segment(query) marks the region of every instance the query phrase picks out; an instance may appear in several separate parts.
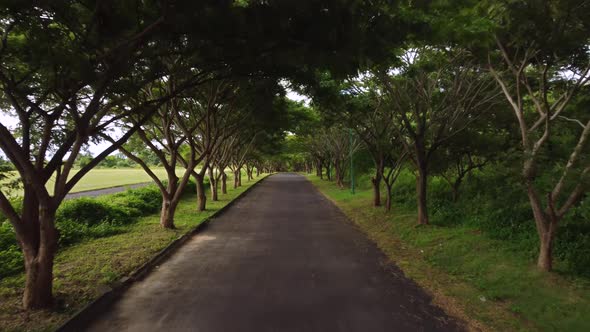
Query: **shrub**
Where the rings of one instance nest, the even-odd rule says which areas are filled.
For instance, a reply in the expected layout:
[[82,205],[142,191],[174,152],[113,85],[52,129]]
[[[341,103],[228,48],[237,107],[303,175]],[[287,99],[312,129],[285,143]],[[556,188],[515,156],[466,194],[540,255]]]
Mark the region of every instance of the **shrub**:
[[0,278],[3,278],[12,275],[21,271],[24,269],[23,258],[21,251],[17,248],[11,248],[9,249],[0,251],[0,262],[3,262],[0,265]]
[[103,199],[81,198],[65,201],[58,210],[56,215],[57,223],[62,222],[65,220],[71,221],[75,221],[79,224],[87,226],[93,226],[105,221],[115,222],[121,224],[127,224],[133,221],[132,217],[126,209],[110,203]]
[[124,192],[111,195],[99,198],[99,200],[105,201],[112,205],[125,209],[126,208],[131,215],[138,216],[146,215],[157,212],[161,207],[161,203],[162,197],[157,187],[153,186],[146,187],[135,189],[131,189]]
[[125,231],[125,227],[116,224],[108,221],[104,221],[94,226],[89,226],[85,224],[82,224],[74,220],[62,219],[57,222],[57,227],[60,234],[59,243],[60,247],[63,247],[77,243],[87,239],[98,238],[117,234]]
[[13,229],[9,222],[5,221],[0,224],[0,278],[13,274],[22,270],[23,268],[23,259],[22,254],[18,246]]
[[18,245],[12,226],[8,221],[3,221],[5,222],[0,222],[0,251],[9,249],[9,248],[13,247],[17,247]]

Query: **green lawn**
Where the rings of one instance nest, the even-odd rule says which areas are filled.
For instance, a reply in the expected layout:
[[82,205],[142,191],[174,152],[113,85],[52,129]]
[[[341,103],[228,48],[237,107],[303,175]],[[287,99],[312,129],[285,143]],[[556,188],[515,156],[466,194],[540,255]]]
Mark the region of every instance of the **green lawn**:
[[21,309],[20,301],[24,279],[24,274],[0,280],[0,331],[51,331],[90,301],[98,296],[105,289],[140,266],[170,243],[199,224],[227,204],[242,192],[263,177],[259,177],[252,181],[243,180],[243,186],[236,189],[228,185],[228,195],[220,195],[220,202],[207,201],[207,211],[201,212],[196,211],[196,196],[193,192],[186,194],[178,208],[175,220],[177,230],[163,230],[159,225],[159,214],[148,216],[129,226],[126,232],[112,236],[90,240],[65,248],[58,253],[55,265],[54,291],[58,301],[58,309],[54,311],[41,311],[26,313]]
[[491,239],[477,229],[464,226],[435,226],[416,227],[416,212],[394,206],[390,214],[371,206],[371,189],[362,187],[354,196],[347,190],[341,190],[333,183],[322,180],[310,174],[307,178],[323,193],[337,204],[407,275],[433,294],[435,302],[450,313],[467,321],[472,329],[507,331],[590,331],[590,280],[565,276],[554,273],[543,273],[538,271],[530,257],[511,248],[510,243]]

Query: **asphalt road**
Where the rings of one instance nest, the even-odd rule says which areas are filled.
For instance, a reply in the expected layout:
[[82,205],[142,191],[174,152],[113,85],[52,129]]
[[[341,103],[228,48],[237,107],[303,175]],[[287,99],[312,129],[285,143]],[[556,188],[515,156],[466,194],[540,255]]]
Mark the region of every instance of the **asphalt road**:
[[153,183],[151,182],[145,182],[147,183],[142,183],[126,185],[107,188],[70,193],[66,195],[65,199],[70,199],[84,197],[95,197],[108,194],[111,194],[127,190],[128,189],[134,189],[146,186]]
[[134,284],[107,312],[98,314],[87,330],[93,331],[327,331],[457,331],[460,327],[440,309],[430,304],[430,297],[403,274],[395,265],[388,263],[385,257],[362,233],[349,223],[341,211],[325,198],[302,176],[291,174],[277,174],[265,180],[176,252],[163,264],[144,279]]

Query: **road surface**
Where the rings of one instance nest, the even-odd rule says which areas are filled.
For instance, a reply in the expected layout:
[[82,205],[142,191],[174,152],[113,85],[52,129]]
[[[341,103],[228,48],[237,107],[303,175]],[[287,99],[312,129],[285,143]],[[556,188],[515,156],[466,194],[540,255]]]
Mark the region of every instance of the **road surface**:
[[258,331],[459,331],[457,324],[440,309],[430,304],[430,297],[402,274],[362,233],[349,223],[341,211],[325,198],[303,176],[292,174],[278,174],[266,179],[170,257],[167,261],[145,278],[131,286],[107,312],[97,314],[87,331]]
[[154,182],[146,182],[144,183],[132,184],[107,188],[92,190],[78,192],[70,193],[66,195],[65,199],[71,199],[83,197],[93,197],[125,191],[128,189],[134,189],[147,186]]

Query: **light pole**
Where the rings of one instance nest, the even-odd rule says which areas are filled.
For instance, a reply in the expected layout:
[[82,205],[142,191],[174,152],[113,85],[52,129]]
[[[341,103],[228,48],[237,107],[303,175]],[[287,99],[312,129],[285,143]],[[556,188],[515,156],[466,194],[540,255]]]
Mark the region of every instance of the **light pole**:
[[354,196],[355,192],[354,171],[353,152],[353,133],[351,128],[349,128],[349,139],[350,159],[350,167],[351,187],[351,192]]

